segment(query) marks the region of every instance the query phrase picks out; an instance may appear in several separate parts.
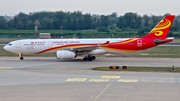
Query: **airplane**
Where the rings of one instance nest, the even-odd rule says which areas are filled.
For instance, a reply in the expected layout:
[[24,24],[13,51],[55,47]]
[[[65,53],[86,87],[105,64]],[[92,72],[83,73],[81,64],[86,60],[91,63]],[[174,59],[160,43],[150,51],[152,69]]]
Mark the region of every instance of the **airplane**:
[[138,38],[116,38],[92,39],[25,39],[21,40],[13,41],[9,43],[5,46],[3,48],[7,51],[15,53],[18,53],[20,57],[20,60],[23,60],[23,54],[56,54],[57,59],[63,59],[76,58],[77,56],[84,55],[83,61],[91,61],[96,59],[97,58],[93,55],[100,54],[115,53],[130,52],[134,52],[146,49],[153,47],[170,42],[172,42],[174,38],[172,37],[166,38],[167,35],[174,19],[175,15],[167,15],[146,35],[142,37]]

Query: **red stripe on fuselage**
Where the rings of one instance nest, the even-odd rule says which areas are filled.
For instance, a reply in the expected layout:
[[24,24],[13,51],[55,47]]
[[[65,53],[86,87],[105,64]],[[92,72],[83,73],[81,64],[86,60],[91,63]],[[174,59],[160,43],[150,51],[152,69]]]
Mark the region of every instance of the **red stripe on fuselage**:
[[56,50],[68,48],[72,48],[81,47],[90,46],[99,45],[97,44],[76,44],[74,45],[67,45],[55,47],[47,49],[37,53],[35,54],[39,54],[51,51]]

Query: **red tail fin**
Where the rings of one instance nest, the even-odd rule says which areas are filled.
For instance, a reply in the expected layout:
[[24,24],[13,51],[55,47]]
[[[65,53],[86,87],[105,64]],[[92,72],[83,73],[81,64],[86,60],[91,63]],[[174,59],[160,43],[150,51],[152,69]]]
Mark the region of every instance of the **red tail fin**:
[[148,34],[141,38],[154,38],[161,39],[165,39],[168,33],[174,19],[175,15],[168,15],[164,17],[163,20],[162,20],[155,26],[156,27],[152,29],[149,33],[150,34]]

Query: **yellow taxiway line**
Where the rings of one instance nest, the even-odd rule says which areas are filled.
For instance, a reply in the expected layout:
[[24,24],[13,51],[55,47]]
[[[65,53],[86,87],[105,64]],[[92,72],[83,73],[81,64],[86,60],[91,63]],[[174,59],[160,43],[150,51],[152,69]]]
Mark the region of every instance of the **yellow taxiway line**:
[[14,68],[12,67],[0,67],[0,70],[8,70]]
[[87,78],[69,78],[65,81],[83,81],[87,80]]
[[118,82],[138,82],[138,80],[136,79],[119,79]]
[[110,80],[108,79],[91,79],[88,81],[95,82],[106,82]]
[[92,101],[96,101],[103,92],[113,83],[111,82],[100,94]]
[[103,76],[100,78],[112,79],[119,79],[121,77],[119,76]]
[[122,70],[121,72],[117,72],[117,74],[119,74],[123,72]]

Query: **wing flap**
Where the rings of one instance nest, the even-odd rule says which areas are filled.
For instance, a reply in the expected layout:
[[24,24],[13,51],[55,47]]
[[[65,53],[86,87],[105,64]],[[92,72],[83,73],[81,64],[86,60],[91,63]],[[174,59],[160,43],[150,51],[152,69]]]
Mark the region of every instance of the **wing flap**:
[[66,48],[65,50],[78,51],[91,51],[97,49],[101,48],[99,47],[101,46],[105,46],[109,44],[109,41],[106,42],[102,44],[89,46],[80,47],[72,48]]

